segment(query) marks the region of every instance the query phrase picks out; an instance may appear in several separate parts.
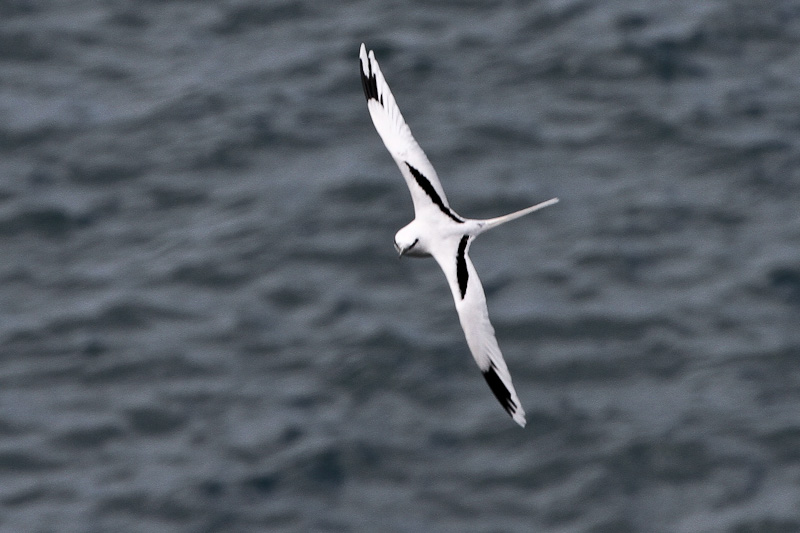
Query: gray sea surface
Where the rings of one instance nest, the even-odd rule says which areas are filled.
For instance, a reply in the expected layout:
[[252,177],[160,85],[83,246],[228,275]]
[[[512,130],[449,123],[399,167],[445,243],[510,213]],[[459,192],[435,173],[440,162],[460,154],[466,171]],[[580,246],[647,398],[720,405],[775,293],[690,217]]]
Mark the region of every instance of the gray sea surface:
[[[319,532],[786,533],[800,531],[800,1],[684,0],[396,1],[8,0],[0,3],[0,532]],[[562,202],[484,235],[471,247],[501,347],[529,417],[525,430],[514,424],[491,394],[469,353],[444,277],[434,260],[398,260],[391,239],[414,216],[407,187],[369,119],[359,78],[358,49],[362,41],[374,50],[408,123],[437,170],[454,209],[464,217],[494,217],[558,195]]]

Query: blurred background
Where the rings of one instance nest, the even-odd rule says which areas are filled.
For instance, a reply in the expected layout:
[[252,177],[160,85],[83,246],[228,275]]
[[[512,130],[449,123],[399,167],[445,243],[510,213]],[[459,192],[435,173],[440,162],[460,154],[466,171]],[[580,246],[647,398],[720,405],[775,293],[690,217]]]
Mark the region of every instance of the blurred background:
[[[350,1],[7,0],[0,7],[0,532],[403,532],[784,533],[800,531],[800,5],[799,1],[594,0],[387,2]],[[454,210],[467,217],[493,217],[558,195],[562,203],[481,237],[470,250],[486,289],[491,316],[529,422],[523,431],[503,412],[471,359],[443,275],[434,261],[397,260],[391,239],[413,216],[408,189],[369,120],[359,77],[359,43],[373,48],[408,123],[437,169]]]

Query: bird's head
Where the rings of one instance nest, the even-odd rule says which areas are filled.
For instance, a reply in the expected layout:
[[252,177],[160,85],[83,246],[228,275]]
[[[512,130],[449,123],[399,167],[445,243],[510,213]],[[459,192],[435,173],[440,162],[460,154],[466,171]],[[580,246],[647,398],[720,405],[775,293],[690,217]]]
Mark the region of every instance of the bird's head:
[[397,231],[394,241],[394,246],[400,257],[406,255],[412,257],[427,257],[429,254],[420,241],[420,237],[414,222]]

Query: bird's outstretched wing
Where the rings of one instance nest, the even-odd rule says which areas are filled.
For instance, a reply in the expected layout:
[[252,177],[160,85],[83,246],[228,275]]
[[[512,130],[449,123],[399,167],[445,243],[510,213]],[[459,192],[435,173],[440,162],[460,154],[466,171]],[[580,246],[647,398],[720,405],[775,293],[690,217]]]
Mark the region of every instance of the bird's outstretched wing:
[[416,219],[443,215],[456,222],[463,223],[464,219],[459,216],[450,208],[445,194],[435,170],[413,136],[400,111],[389,87],[371,50],[368,55],[363,42],[360,49],[361,79],[367,101],[368,109],[374,125],[382,140],[403,174],[411,193]]
[[473,237],[466,235],[445,239],[430,252],[439,264],[446,276],[453,295],[460,322],[464,331],[470,351],[494,394],[504,408],[517,423],[524,427],[526,423],[525,414],[512,383],[510,375],[496,339],[494,329],[489,319],[484,290],[468,254],[469,245]]

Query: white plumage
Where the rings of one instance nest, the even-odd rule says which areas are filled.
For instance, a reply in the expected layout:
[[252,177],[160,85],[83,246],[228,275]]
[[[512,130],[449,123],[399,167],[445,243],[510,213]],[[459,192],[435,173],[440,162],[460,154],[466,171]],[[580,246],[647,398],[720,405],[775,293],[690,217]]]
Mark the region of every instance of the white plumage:
[[420,257],[433,256],[444,272],[452,292],[458,314],[470,351],[494,394],[506,410],[519,425],[526,426],[525,414],[512,383],[510,375],[497,342],[494,330],[489,319],[484,291],[468,253],[470,243],[478,235],[489,229],[557,202],[556,198],[504,216],[485,220],[465,219],[451,209],[436,172],[409,129],[386,82],[372,51],[368,54],[363,43],[360,49],[361,77],[370,115],[377,131],[399,168],[411,193],[416,218],[395,235],[395,246],[399,254]]

